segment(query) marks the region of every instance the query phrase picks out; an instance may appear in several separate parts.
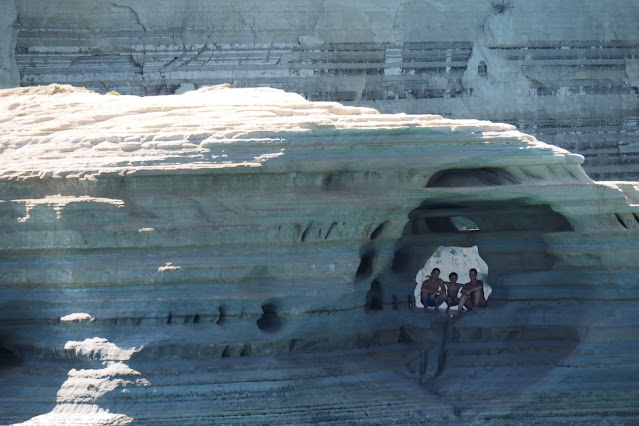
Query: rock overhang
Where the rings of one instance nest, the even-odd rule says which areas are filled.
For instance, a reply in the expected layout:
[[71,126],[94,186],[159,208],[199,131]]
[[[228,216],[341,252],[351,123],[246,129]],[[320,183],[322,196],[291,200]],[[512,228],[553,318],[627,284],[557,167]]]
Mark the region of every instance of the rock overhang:
[[4,90],[1,97],[5,118],[0,128],[0,141],[3,176],[21,178],[32,176],[65,176],[87,178],[103,173],[154,173],[168,168],[176,173],[200,172],[223,173],[238,167],[248,173],[279,172],[290,170],[321,171],[327,169],[361,170],[364,163],[371,169],[387,169],[395,167],[466,167],[469,163],[490,166],[517,163],[532,165],[542,156],[546,164],[580,164],[584,158],[538,141],[515,130],[514,126],[475,120],[450,120],[434,115],[381,114],[369,108],[346,107],[333,102],[308,102],[298,95],[272,89],[235,89],[225,86],[201,89],[181,95],[150,97],[103,95],[65,85],[52,85],[43,87]]

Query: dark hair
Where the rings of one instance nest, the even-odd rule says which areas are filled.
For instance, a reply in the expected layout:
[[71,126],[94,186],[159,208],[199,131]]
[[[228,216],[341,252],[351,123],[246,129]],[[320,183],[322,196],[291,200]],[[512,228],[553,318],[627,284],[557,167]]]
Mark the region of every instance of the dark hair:
[[437,271],[437,272],[441,272],[439,268],[433,268],[432,272]]
[[458,274],[454,272],[453,272],[449,274],[449,278],[452,278],[453,276],[458,277]]
[[477,274],[478,271],[474,268],[471,268],[469,271],[469,273],[473,271]]

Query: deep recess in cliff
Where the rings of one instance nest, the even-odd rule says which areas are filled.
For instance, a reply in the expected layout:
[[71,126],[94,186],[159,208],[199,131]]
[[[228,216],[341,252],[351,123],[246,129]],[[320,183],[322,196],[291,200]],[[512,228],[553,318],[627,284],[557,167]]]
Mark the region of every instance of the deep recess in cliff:
[[[593,181],[580,168],[584,158],[521,133],[511,125],[475,120],[453,120],[434,115],[379,114],[376,110],[303,100],[302,96],[273,89],[204,88],[175,96],[102,95],[68,85],[0,90],[0,422],[111,424],[303,423],[536,422],[637,422],[638,297],[639,183]],[[440,246],[476,247],[487,263],[493,292],[488,308],[453,320],[414,307],[415,275],[430,255]],[[476,232],[459,232],[450,220],[461,215],[479,226]]]
[[476,118],[510,123],[540,139],[585,156],[585,169],[594,179],[639,179],[639,59],[639,3],[633,0],[582,1],[464,0],[439,1],[375,0],[356,1],[274,0],[257,4],[251,1],[160,1],[122,0],[116,1],[6,0],[6,13],[0,19],[0,87],[67,83],[104,93],[109,91],[141,95],[173,94],[178,88],[228,83],[235,87],[274,87],[301,94],[311,101],[332,101],[375,108],[383,112],[434,113],[453,118]]

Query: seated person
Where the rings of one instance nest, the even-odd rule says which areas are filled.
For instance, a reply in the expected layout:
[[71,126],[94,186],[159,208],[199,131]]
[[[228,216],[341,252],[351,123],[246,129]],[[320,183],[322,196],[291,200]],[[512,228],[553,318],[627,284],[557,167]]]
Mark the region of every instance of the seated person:
[[[478,308],[483,308],[487,306],[487,302],[485,298],[483,289],[484,285],[483,281],[477,279],[477,270],[472,267],[469,272],[470,281],[462,286],[462,292],[459,303],[459,307],[465,307],[470,310]],[[458,309],[457,315],[459,315],[463,309]]]
[[[457,282],[458,274],[454,272],[448,275],[450,281],[445,283],[446,287],[446,297],[445,301],[447,305],[446,314],[448,314],[451,306],[456,306],[459,304],[460,298],[458,297],[459,289],[463,287],[463,285]],[[463,309],[462,307],[458,307],[459,310]]]
[[422,283],[421,292],[421,300],[426,310],[429,307],[433,307],[437,310],[439,305],[445,300],[446,296],[443,280],[439,277],[440,271],[438,268],[434,268],[428,278]]

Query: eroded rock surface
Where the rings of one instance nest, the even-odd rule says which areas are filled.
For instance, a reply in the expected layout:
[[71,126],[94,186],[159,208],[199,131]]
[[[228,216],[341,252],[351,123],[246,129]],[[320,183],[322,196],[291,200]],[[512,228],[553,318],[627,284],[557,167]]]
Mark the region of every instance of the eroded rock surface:
[[[581,170],[582,157],[539,141],[508,125],[475,120],[453,120],[434,115],[386,115],[370,109],[307,101],[297,95],[273,89],[233,89],[221,86],[164,97],[102,95],[66,85],[1,90],[0,157],[0,420],[4,423],[82,418],[96,412],[95,423],[177,424],[182,423],[416,423],[424,421],[493,421],[637,422],[638,282],[639,183],[594,182]],[[488,266],[493,291],[487,308],[453,321],[415,307],[415,274],[439,246],[476,247]],[[464,217],[479,229],[466,233],[452,218]]]
[[4,0],[0,29],[0,87],[68,83],[104,93],[111,91],[141,95],[169,94],[207,85],[229,83],[236,87],[275,87],[302,94],[313,101],[335,101],[376,108],[384,112],[435,113],[454,118],[478,118],[510,123],[541,139],[586,156],[585,171],[598,179],[639,179],[638,89],[639,85],[639,4],[634,0],[577,1],[474,0],[424,1],[388,0],[343,1],[331,0],[273,0],[259,4],[245,0],[226,2],[202,0],[140,1]]

